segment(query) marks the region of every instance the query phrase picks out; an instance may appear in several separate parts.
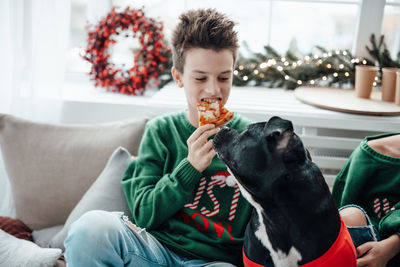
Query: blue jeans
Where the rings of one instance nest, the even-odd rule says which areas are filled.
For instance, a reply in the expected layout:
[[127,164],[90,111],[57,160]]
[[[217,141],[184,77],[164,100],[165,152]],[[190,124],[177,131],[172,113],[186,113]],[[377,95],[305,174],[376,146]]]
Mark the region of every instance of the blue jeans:
[[350,207],[354,207],[360,209],[364,214],[366,218],[368,226],[347,226],[347,228],[349,232],[353,242],[356,248],[361,245],[367,242],[374,241],[379,241],[380,237],[378,232],[376,228],[371,222],[369,217],[365,211],[364,209],[357,205],[352,204],[348,205],[347,205],[340,208],[339,211],[345,208]]
[[191,259],[180,256],[170,250],[156,239],[144,229],[134,230],[125,223],[127,217],[120,212],[110,212],[95,210],[86,213],[70,226],[68,236],[65,242],[66,253],[65,255],[68,267],[81,266],[95,267],[96,266],[133,266],[137,267],[158,266],[219,267],[231,267],[235,265],[228,263],[215,261],[211,262],[200,259]]

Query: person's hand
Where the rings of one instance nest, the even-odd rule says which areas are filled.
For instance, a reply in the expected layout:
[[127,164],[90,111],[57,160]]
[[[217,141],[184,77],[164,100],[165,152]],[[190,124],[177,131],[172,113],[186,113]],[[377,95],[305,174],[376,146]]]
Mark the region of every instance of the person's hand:
[[212,124],[207,124],[202,126],[201,126],[195,130],[191,136],[187,140],[188,150],[188,154],[187,158],[190,164],[196,169],[200,172],[203,172],[210,164],[213,158],[216,154],[212,146],[212,139],[208,140],[209,137],[215,135],[219,130],[219,128]]
[[368,242],[361,245],[357,248],[357,266],[360,267],[368,266],[369,267],[385,267],[388,261],[392,258],[399,252],[400,244],[400,239],[398,235],[394,234],[388,238],[378,242]]
[[368,242],[363,244],[358,247],[357,248],[357,266],[360,267],[366,266],[371,267],[385,267],[390,258],[388,258],[388,249],[390,248],[385,247],[381,240],[378,242]]

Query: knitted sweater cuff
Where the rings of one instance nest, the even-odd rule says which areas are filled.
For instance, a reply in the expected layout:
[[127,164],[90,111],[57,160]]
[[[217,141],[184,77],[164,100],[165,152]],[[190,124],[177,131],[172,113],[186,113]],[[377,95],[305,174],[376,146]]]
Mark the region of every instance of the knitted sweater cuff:
[[176,177],[176,178],[181,184],[185,189],[189,189],[194,188],[194,187],[199,181],[202,175],[199,171],[194,168],[187,159],[188,158],[184,158],[178,165],[174,170],[171,175]]

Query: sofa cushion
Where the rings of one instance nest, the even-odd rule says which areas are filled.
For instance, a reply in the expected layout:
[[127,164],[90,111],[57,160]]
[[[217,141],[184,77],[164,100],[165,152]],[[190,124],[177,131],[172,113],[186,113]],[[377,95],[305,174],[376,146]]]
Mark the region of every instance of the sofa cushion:
[[107,123],[88,125],[59,125],[34,122],[14,117],[10,115],[0,114],[0,144],[6,169],[13,193],[16,211],[16,217],[24,222],[30,229],[34,230],[64,224],[69,214],[93,182],[99,175],[112,152],[119,146],[125,147],[132,155],[136,155],[147,119],[143,118],[132,119]]
[[46,248],[49,247],[49,243],[52,238],[65,226],[63,225],[59,225],[51,227],[50,227],[38,230],[34,230],[32,233],[33,242],[35,242],[38,246]]
[[31,229],[22,222],[22,221],[8,217],[0,217],[0,229],[6,232],[7,233],[12,235],[18,238],[23,239],[30,241],[33,241],[32,237],[32,233]]
[[61,249],[45,248],[41,248],[34,243],[23,239],[19,239],[7,233],[0,229],[0,266],[17,267],[17,266],[44,267],[50,267],[54,266],[54,265],[61,254]]
[[132,160],[132,157],[126,149],[119,147],[113,152],[104,169],[100,175],[84,195],[77,205],[70,214],[64,226],[49,242],[49,247],[65,249],[63,244],[68,232],[68,227],[86,212],[92,210],[119,211],[123,211],[126,215],[130,216],[129,208],[123,191],[120,182],[126,170],[129,166]]

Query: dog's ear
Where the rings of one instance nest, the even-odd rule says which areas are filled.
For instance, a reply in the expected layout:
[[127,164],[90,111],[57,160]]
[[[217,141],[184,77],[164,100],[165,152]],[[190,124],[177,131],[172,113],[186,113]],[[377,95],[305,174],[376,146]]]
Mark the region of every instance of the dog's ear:
[[271,118],[270,118],[264,127],[263,132],[266,138],[270,141],[276,140],[282,133],[282,130],[280,126],[279,128],[279,123],[277,123],[283,119],[279,118],[281,117],[275,116]]
[[291,122],[287,120],[281,119],[280,117],[274,116],[265,124],[263,131],[265,137],[269,140],[275,140],[281,136],[284,131],[289,130],[293,131],[293,126]]
[[273,124],[283,120],[283,119],[278,116],[274,116],[270,118],[267,122],[267,124]]

